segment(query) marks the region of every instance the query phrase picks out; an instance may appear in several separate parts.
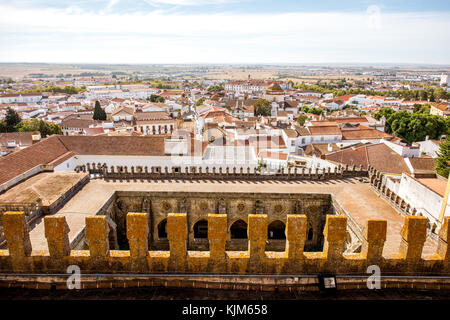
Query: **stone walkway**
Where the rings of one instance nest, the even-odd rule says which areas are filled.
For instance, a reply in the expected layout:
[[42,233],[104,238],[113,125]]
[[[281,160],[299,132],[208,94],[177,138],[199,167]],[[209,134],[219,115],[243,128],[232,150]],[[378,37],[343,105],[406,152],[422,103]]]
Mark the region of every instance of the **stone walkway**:
[[[183,192],[187,190],[191,192],[231,192],[252,193],[256,192],[263,193],[318,193],[333,194],[335,198],[351,216],[361,228],[365,228],[368,219],[386,219],[388,222],[387,239],[384,250],[384,256],[388,257],[392,254],[398,252],[401,239],[400,233],[405,219],[392,206],[373,191],[368,183],[362,183],[355,179],[324,181],[264,181],[258,182],[236,181],[208,181],[204,180],[196,181],[167,180],[153,181],[106,181],[100,180],[92,180],[61,209],[58,213],[65,215],[71,230],[69,236],[71,240],[84,226],[84,220],[87,215],[95,215],[104,203],[112,196],[115,191],[164,191]],[[38,225],[32,232],[32,244],[34,250],[45,250],[47,246],[44,235],[43,226]],[[424,250],[424,254],[434,253],[436,249],[436,243],[428,238]]]

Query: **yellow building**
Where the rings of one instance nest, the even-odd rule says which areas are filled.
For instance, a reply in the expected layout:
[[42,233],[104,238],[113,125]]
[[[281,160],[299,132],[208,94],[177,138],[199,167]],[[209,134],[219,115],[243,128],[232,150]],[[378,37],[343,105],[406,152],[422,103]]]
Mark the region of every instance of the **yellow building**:
[[284,101],[284,91],[280,86],[278,83],[273,83],[273,84],[269,86],[266,90],[264,95],[264,99],[268,100],[270,102],[280,102]]

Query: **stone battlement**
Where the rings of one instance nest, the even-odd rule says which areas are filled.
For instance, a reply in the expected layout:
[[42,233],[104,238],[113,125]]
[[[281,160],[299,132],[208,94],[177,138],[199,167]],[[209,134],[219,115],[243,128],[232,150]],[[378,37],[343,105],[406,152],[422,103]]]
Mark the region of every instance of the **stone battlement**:
[[340,178],[359,177],[367,177],[369,172],[361,167],[349,166],[338,166],[331,170],[330,166],[326,169],[313,168],[281,168],[279,172],[275,173],[262,173],[256,168],[250,169],[250,167],[227,167],[224,169],[220,167],[183,166],[168,168],[170,167],[150,166],[113,166],[109,167],[104,163],[88,163],[85,165],[75,167],[75,172],[87,172],[108,179],[205,179],[234,180],[238,179],[255,180],[265,180],[269,179],[288,180],[323,180]]
[[126,230],[130,250],[110,250],[108,241],[109,225],[106,216],[94,216],[86,217],[86,236],[90,250],[71,250],[68,237],[69,228],[63,216],[45,216],[45,234],[48,244],[48,251],[32,251],[25,215],[21,212],[8,212],[3,215],[4,231],[9,250],[0,250],[0,273],[66,273],[68,265],[78,265],[83,273],[108,273],[127,274],[131,273],[222,274],[309,274],[330,273],[343,275],[348,274],[365,274],[369,265],[378,265],[383,274],[408,275],[450,275],[448,243],[450,217],[446,218],[440,234],[437,251],[433,255],[422,256],[422,250],[426,238],[427,218],[407,216],[401,233],[402,237],[398,253],[388,257],[383,256],[382,251],[386,240],[387,220],[369,220],[366,229],[367,242],[360,253],[344,253],[344,245],[346,238],[347,217],[338,215],[327,215],[324,233],[324,246],[321,252],[303,252],[307,234],[307,217],[303,215],[286,215],[286,247],[284,252],[270,252],[265,250],[268,233],[268,216],[263,214],[249,214],[248,219],[248,251],[225,251],[227,235],[227,216],[223,214],[208,214],[208,229],[209,251],[187,251],[187,214],[171,213],[167,215],[167,233],[170,251],[148,251],[148,213],[129,213],[126,218]]

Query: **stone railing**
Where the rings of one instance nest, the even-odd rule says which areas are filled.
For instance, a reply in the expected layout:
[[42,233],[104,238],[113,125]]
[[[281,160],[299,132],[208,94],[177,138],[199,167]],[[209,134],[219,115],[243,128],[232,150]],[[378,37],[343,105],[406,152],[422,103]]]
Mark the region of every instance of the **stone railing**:
[[416,215],[417,210],[391,190],[385,186],[385,182],[383,182],[384,175],[375,169],[370,166],[368,171],[370,183],[374,190],[387,201],[393,206],[403,215]]
[[24,214],[20,212],[7,212],[3,218],[3,224],[9,250],[0,250],[0,272],[38,274],[65,273],[69,265],[77,265],[83,274],[141,274],[272,274],[316,274],[329,273],[341,275],[358,274],[366,274],[368,266],[375,265],[379,266],[383,275],[442,275],[450,275],[450,256],[448,248],[449,224],[450,218],[446,217],[440,234],[438,247],[434,254],[421,256],[426,236],[427,218],[407,216],[401,233],[401,241],[398,253],[386,258],[382,252],[386,240],[387,220],[368,220],[366,230],[366,243],[360,253],[343,253],[346,237],[347,217],[328,214],[324,231],[325,238],[323,252],[303,252],[307,234],[307,217],[303,215],[287,215],[286,228],[286,244],[284,252],[270,252],[265,250],[268,233],[268,215],[252,214],[248,215],[248,251],[226,251],[227,227],[227,214],[208,214],[208,231],[209,251],[187,251],[187,214],[170,213],[167,218],[167,232],[170,251],[148,251],[148,213],[129,213],[126,218],[127,237],[130,250],[110,250],[108,240],[109,228],[106,216],[94,216],[86,217],[86,234],[89,250],[71,250],[68,235],[69,229],[64,216],[48,216],[44,217],[45,233],[49,250],[33,253]]
[[2,222],[2,217],[5,212],[14,211],[19,211],[24,212],[26,221],[28,224],[32,224],[36,219],[42,215],[43,211],[42,201],[38,198],[37,202],[28,203],[22,202],[15,203],[13,202],[0,202],[0,248],[4,248],[6,245],[6,240],[4,236]]
[[109,167],[105,164],[97,163],[88,164],[76,167],[75,172],[88,172],[97,177],[101,177],[105,179],[173,179],[207,179],[234,180],[238,179],[253,180],[265,180],[269,179],[286,180],[319,180],[334,179],[356,177],[367,177],[368,171],[361,167],[357,168],[354,166],[341,166],[335,167],[333,171],[328,166],[327,170],[315,168],[282,168],[279,172],[271,174],[264,174],[260,172],[254,167],[252,171],[250,167],[216,168],[215,166],[202,168],[194,166],[174,167],[170,168],[166,166],[164,167],[154,166],[150,167],[144,166],[113,166]]

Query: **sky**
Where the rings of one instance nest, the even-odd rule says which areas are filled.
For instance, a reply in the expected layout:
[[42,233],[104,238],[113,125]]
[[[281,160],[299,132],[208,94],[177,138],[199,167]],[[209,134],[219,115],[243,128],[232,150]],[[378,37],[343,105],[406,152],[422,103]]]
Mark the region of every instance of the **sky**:
[[252,64],[283,63],[393,63],[450,65],[450,0],[386,0],[382,1],[290,0],[50,0],[26,0],[8,1],[0,0],[0,62],[18,62],[138,64],[179,63],[248,63]]

